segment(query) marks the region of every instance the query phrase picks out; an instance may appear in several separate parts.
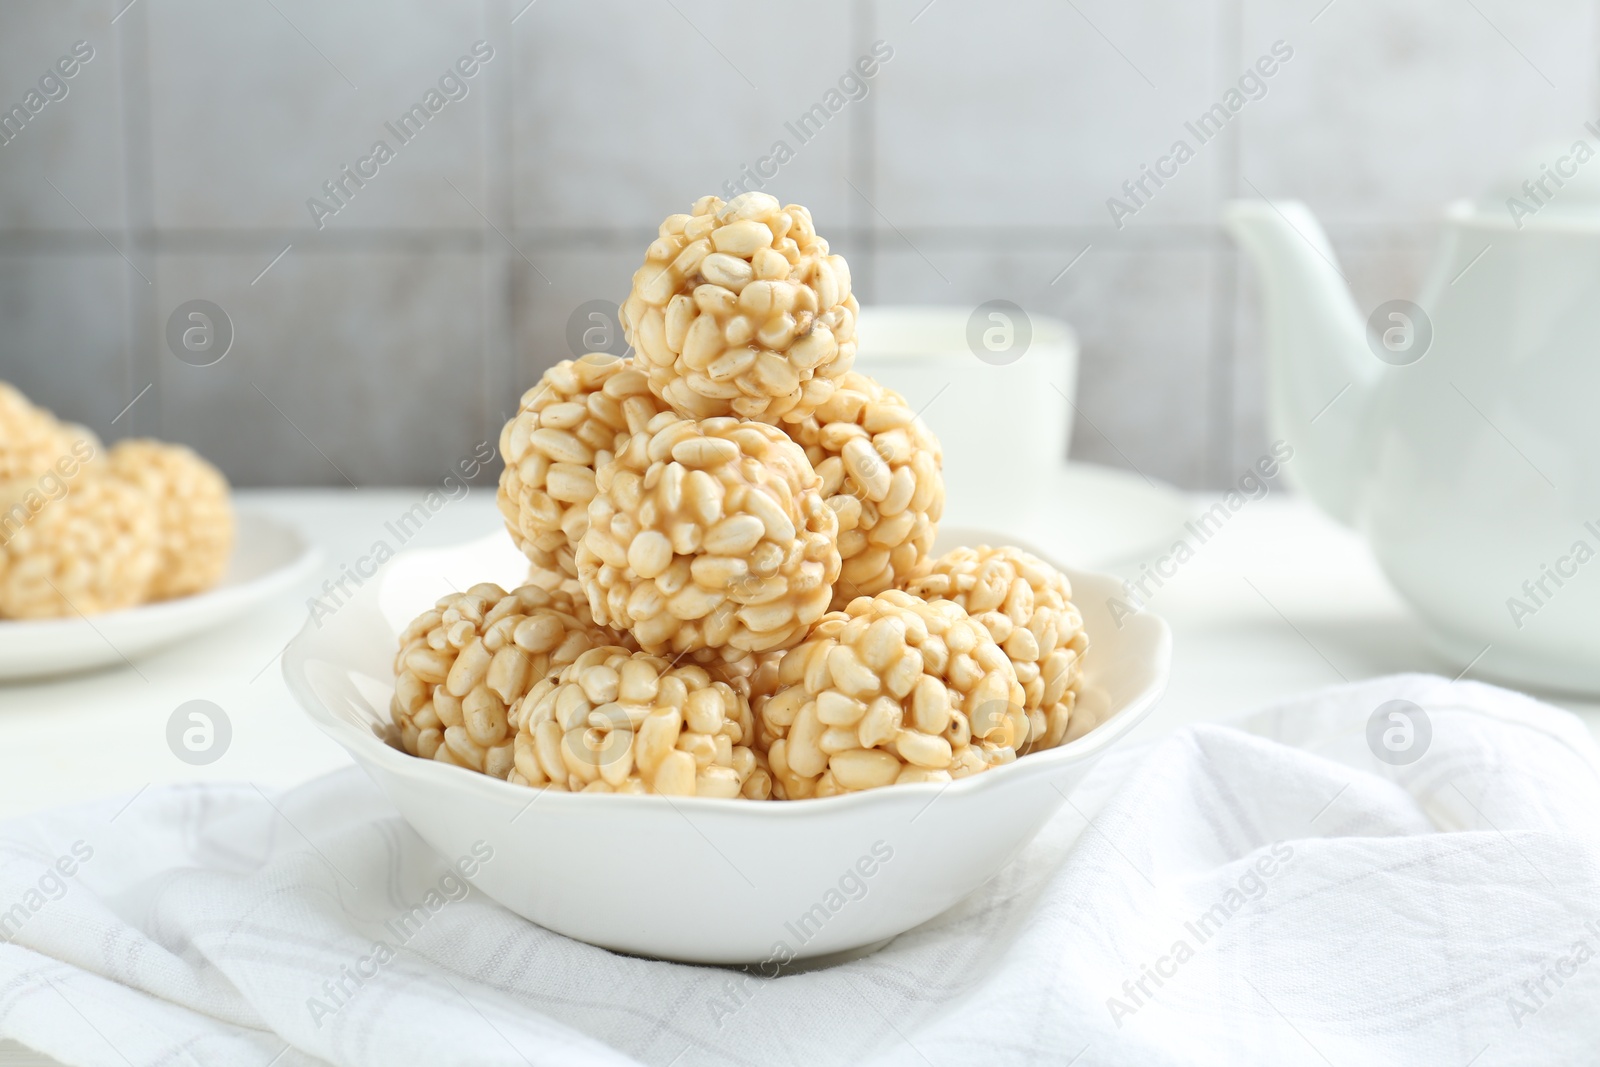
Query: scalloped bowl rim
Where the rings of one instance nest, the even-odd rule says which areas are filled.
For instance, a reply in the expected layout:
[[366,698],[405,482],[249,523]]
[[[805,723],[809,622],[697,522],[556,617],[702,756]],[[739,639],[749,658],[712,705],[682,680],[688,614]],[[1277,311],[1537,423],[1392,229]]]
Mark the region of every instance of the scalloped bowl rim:
[[[1152,710],[1165,691],[1170,671],[1171,631],[1164,618],[1142,610],[1126,619],[1121,641],[1146,641],[1151,677],[1110,716],[1081,737],[1051,749],[1028,754],[1008,764],[946,783],[908,783],[820,798],[768,802],[692,796],[672,797],[626,794],[587,794],[547,789],[539,791],[546,812],[551,804],[584,807],[598,803],[613,806],[621,813],[641,804],[655,811],[666,801],[675,807],[737,813],[756,819],[788,819],[858,807],[870,807],[891,799],[917,795],[958,797],[1004,787],[1020,777],[1041,774],[1095,758],[1118,741]],[[322,730],[360,759],[381,762],[389,771],[497,800],[528,796],[532,789],[477,772],[405,753],[335,712],[317,695],[305,668],[316,650],[319,626],[309,618],[285,650],[282,669],[289,688],[301,707]],[[950,530],[940,543],[954,536],[957,544],[1004,543],[1030,552],[1063,571],[1072,585],[1074,603],[1084,603],[1080,590],[1122,589],[1121,580],[1107,574],[1064,567],[1036,548],[988,531]],[[431,555],[452,556],[499,538],[502,534],[464,544],[397,554],[394,561]],[[375,598],[377,590],[362,589],[357,598]],[[981,534],[985,541],[971,541],[973,534]],[[1093,633],[1088,655],[1093,655]]]

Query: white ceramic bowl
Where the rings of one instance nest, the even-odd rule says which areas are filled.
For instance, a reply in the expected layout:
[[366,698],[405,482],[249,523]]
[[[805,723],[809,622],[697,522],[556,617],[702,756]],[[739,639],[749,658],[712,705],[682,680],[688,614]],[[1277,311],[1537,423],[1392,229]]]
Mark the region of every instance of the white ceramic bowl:
[[[370,583],[334,616],[307,625],[283,656],[288,686],[314,721],[361,764],[420,835],[449,860],[470,855],[479,841],[494,850],[473,881],[494,900],[548,929],[616,951],[695,963],[779,963],[861,950],[907,930],[944,911],[998,873],[1029,842],[1100,755],[1151,710],[1164,690],[1170,663],[1170,632],[1161,618],[1143,613],[1114,626],[1104,604],[1121,584],[1108,576],[1068,571],[1091,639],[1080,714],[1096,714],[1102,725],[1072,743],[954,783],[898,786],[817,800],[761,803],[738,800],[594,795],[535,790],[407,754],[390,745],[389,706],[397,631],[445,592],[486,580],[514,588],[528,567],[503,533],[468,546],[403,554],[390,564],[384,584]],[[950,530],[940,545],[1009,542],[996,535]]]
[[295,529],[265,515],[239,512],[234,550],[226,573],[219,585],[202,593],[93,616],[35,620],[0,620],[0,680],[23,679],[117,665],[221,624],[293,586],[310,572],[321,556]]

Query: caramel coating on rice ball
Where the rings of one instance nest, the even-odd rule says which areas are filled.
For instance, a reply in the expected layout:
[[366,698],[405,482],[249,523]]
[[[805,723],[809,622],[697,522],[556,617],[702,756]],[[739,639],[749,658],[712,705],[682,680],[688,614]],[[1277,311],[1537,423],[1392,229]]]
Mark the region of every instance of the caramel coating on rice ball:
[[593,624],[592,616],[589,611],[586,597],[577,579],[559,571],[548,570],[535,563],[530,563],[528,573],[523,584],[536,586],[548,592],[559,593],[571,599],[574,605],[574,613],[589,624]]
[[797,445],[773,426],[730,418],[688,420],[663,412],[598,471],[596,495],[589,505],[589,528],[577,553],[578,571],[597,622],[630,631],[644,650],[655,653],[711,649],[726,661],[797,644],[826,610],[840,569],[836,519],[820,493],[820,480]]
[[64,497],[44,498],[32,482],[13,481],[0,491],[0,617],[24,619],[96,614],[135,606],[146,598],[160,555],[159,519],[155,503],[138,488],[114,477],[88,476],[71,483]]
[[578,603],[568,594],[527,584],[509,593],[490,582],[444,597],[410,623],[400,637],[395,663],[396,686],[390,712],[406,752],[507,778],[513,763],[512,737],[516,729],[508,717],[511,710],[534,685],[592,648],[611,645],[625,638],[592,625]]
[[747,700],[712,672],[693,664],[674,665],[664,658],[615,646],[591,649],[566,668],[537,684],[516,708],[515,765],[510,782],[571,791],[762,799],[771,795],[771,780],[762,758],[751,747],[755,724]]
[[1071,716],[1082,681],[1082,661],[1089,644],[1080,611],[1072,602],[1070,582],[1064,574],[1038,558],[1016,548],[979,546],[956,548],[931,563],[927,572],[906,584],[907,592],[928,599],[947,599],[958,604],[987,629],[1012,662],[1024,691],[1029,727],[1026,743],[1018,753],[1051,748],[1076,737]]
[[187,447],[145,439],[127,439],[114,445],[107,459],[110,473],[142,489],[155,503],[160,525],[160,558],[147,595],[154,601],[193,594],[214,586],[224,576],[231,556],[235,534],[235,522],[228,483],[219,470]]
[[845,259],[829,253],[828,242],[817,235],[809,212],[799,205],[783,206],[769,194],[748,191],[725,203],[715,196],[702,197],[687,214],[670,215],[662,224],[619,314],[626,338],[638,352],[654,393],[680,414],[701,418],[730,415],[772,423],[807,416],[833,392],[834,380],[854,364],[858,308]]
[[898,587],[927,561],[944,507],[945,491],[941,470],[942,450],[936,438],[900,395],[865,376],[852,371],[842,376],[833,395],[811,415],[784,428],[803,447],[823,483],[822,491],[839,520],[839,544],[842,566],[831,609],[840,610],[852,599]]
[[587,528],[587,504],[593,496],[597,468],[610,460],[617,447],[663,409],[651,393],[645,376],[632,359],[622,359],[603,353],[592,353],[578,360],[562,361],[551,368],[522,397],[518,413],[502,428],[499,445],[504,464],[496,500],[513,540],[536,567],[577,577],[574,550]]
[[704,648],[685,654],[680,662],[693,662],[705,667],[752,703],[776,691],[779,665],[785,653],[784,649],[737,654],[728,649],[714,649]]
[[952,601],[927,602],[902,591],[891,590],[870,598],[857,598],[842,612],[830,612],[812,631],[804,643],[786,653],[780,665],[776,694],[756,701],[758,742],[765,744],[778,799],[819,797],[907,782],[950,781],[1016,759],[1015,742],[1027,729],[1022,709],[1023,691],[1009,660],[983,627]]

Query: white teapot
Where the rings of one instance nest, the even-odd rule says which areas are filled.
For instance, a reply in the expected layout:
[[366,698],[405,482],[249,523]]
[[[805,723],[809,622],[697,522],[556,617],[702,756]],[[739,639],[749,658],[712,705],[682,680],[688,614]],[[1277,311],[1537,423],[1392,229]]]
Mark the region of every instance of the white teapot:
[[1416,302],[1390,301],[1369,312],[1356,306],[1321,227],[1301,202],[1240,201],[1227,206],[1224,224],[1257,264],[1264,296],[1273,432],[1294,446],[1294,459],[1285,468],[1292,482],[1331,515],[1363,532],[1387,577],[1421,617],[1439,650],[1480,675],[1541,688],[1600,694],[1600,232],[1600,165],[1577,148],[1551,150],[1526,174],[1476,202],[1458,202],[1447,209],[1440,251]]

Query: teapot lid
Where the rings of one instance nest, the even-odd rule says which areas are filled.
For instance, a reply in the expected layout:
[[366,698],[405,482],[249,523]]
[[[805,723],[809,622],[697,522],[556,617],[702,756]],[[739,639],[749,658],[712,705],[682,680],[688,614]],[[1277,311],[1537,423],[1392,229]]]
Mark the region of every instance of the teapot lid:
[[1497,179],[1473,205],[1474,214],[1506,216],[1519,227],[1533,217],[1558,216],[1565,219],[1600,217],[1600,123],[1585,123],[1580,137],[1564,142],[1548,142],[1520,158]]

